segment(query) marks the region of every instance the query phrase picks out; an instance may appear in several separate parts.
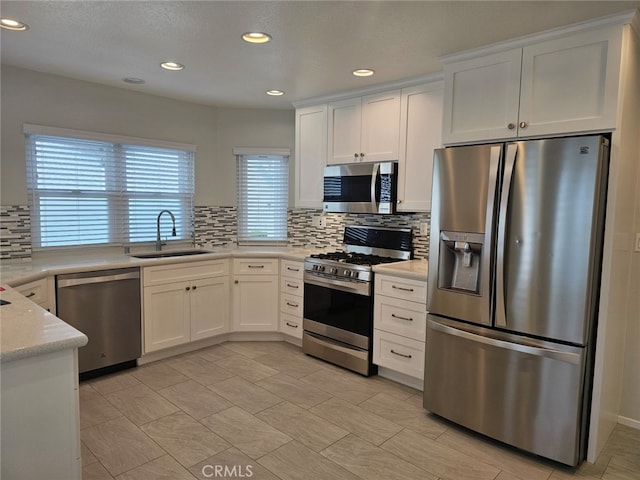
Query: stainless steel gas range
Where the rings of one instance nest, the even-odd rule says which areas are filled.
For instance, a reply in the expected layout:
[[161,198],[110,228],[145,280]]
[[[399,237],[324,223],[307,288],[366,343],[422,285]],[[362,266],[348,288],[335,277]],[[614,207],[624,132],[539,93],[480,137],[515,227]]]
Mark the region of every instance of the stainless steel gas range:
[[346,226],[344,234],[344,251],[312,255],[304,261],[304,291],[303,352],[367,376],[378,373],[372,361],[373,307],[373,265],[411,259],[412,253],[412,234],[410,228],[401,229],[355,226]]

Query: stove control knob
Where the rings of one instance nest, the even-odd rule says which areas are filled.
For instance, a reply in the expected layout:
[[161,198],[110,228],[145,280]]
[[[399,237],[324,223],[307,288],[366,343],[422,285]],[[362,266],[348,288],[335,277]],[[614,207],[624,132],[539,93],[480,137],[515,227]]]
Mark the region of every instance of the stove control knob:
[[351,270],[346,270],[345,269],[344,274],[346,277],[351,277],[353,273]]
[[355,271],[353,271],[352,274],[352,278],[357,279],[359,275],[359,272]]
[[325,270],[325,266],[321,265],[320,264],[319,269],[320,271],[324,272]]
[[337,270],[338,271],[336,267],[332,267],[330,270],[330,273],[333,274],[337,274]]
[[319,266],[317,265],[313,265],[312,268],[313,271],[317,271],[319,268]]

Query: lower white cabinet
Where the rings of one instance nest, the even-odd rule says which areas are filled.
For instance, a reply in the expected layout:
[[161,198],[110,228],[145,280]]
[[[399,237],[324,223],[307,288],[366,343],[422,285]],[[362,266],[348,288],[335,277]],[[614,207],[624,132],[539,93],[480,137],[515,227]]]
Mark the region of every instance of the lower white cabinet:
[[[278,331],[279,305],[279,288],[278,259],[234,259],[233,304],[233,330],[241,332],[252,331]],[[252,272],[250,275],[244,272]]]
[[14,286],[14,289],[44,309],[49,311],[55,313],[55,293],[53,283],[53,277],[47,277],[42,279]]
[[304,287],[303,276],[303,262],[287,260],[281,260],[280,279],[280,331],[298,339],[302,339],[303,317],[303,304],[304,296],[303,291]]
[[147,353],[224,333],[229,330],[229,275],[228,260],[187,263],[143,268],[144,342],[144,351]]
[[402,278],[391,275],[376,274],[375,278],[373,362],[377,365],[393,370],[402,374],[422,380],[424,376],[424,360],[426,333],[426,319],[427,315],[426,304],[426,281]]

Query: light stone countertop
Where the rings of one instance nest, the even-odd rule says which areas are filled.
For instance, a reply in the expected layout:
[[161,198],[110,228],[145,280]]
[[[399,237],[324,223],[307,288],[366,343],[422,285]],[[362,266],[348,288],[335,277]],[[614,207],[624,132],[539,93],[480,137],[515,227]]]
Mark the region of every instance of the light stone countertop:
[[33,357],[62,350],[81,347],[87,344],[88,340],[87,336],[64,322],[54,315],[35,304],[13,289],[5,286],[6,290],[0,292],[0,298],[12,303],[0,307],[0,361],[4,363],[30,357]]
[[373,267],[374,272],[382,274],[387,274],[405,278],[418,280],[427,281],[428,267],[428,263],[426,259],[422,259],[420,260],[411,260],[378,265]]

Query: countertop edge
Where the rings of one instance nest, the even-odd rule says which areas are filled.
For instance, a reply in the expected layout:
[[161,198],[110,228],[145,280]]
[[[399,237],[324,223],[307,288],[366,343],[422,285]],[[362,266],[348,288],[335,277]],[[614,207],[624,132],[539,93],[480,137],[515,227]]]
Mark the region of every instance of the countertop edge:
[[410,261],[399,262],[377,265],[373,267],[373,272],[381,274],[390,275],[403,278],[422,281],[428,281],[428,262],[425,260],[408,260]]

